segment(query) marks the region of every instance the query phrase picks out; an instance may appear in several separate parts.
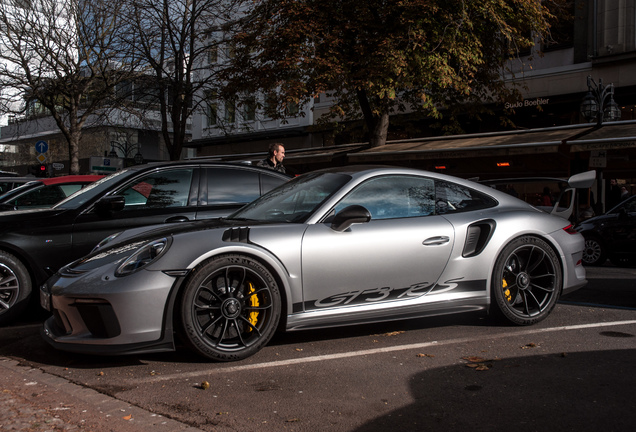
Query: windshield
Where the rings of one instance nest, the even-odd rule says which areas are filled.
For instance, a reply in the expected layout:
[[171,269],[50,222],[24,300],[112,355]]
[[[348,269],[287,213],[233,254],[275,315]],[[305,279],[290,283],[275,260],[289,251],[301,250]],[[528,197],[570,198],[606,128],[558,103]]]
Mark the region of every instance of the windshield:
[[4,202],[4,201],[22,193],[23,191],[28,190],[32,188],[36,185],[40,185],[43,184],[39,181],[32,181],[34,182],[29,182],[12,189],[5,193],[0,196],[0,202]]
[[284,184],[244,207],[228,217],[228,219],[272,222],[288,222],[303,223],[323,203],[351,179],[349,175],[329,173],[311,173],[296,178]]
[[83,204],[96,196],[100,195],[106,190],[110,189],[111,185],[118,181],[122,175],[127,174],[129,170],[124,169],[101,179],[86,186],[57,204],[52,208],[65,209],[71,209],[80,207]]

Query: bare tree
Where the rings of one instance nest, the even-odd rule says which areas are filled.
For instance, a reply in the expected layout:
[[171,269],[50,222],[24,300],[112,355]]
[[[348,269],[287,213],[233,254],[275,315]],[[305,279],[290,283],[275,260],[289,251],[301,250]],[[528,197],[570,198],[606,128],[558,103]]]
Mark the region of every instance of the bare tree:
[[52,116],[68,144],[70,173],[79,174],[79,144],[83,128],[103,117],[105,106],[112,101],[115,85],[122,80],[128,79],[136,68],[118,54],[116,34],[121,4],[118,0],[15,0],[4,3],[0,13],[0,113],[15,115],[22,118],[33,118],[39,116]]
[[[126,22],[121,28],[122,43],[128,44],[128,57],[138,59],[140,64],[139,72],[143,72],[144,77],[135,83],[135,100],[146,102],[148,110],[159,111],[163,138],[171,160],[178,160],[188,137],[188,128],[192,114],[206,99],[199,96],[214,93],[217,86],[214,65],[218,51],[223,45],[224,27],[236,16],[235,0],[123,0],[127,3],[122,17]],[[141,105],[135,102],[133,111],[147,120],[153,117],[140,110]]]

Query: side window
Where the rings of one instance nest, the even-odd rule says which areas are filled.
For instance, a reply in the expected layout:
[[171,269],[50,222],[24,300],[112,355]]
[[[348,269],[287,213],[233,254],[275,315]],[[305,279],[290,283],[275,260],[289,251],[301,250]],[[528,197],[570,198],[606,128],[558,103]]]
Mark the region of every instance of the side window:
[[260,196],[260,190],[259,173],[253,171],[236,168],[207,168],[207,202],[201,202],[202,205],[244,204],[252,201]]
[[361,205],[371,212],[372,219],[386,219],[427,216],[434,212],[435,185],[432,179],[413,176],[386,176],[369,180],[360,185],[344,198],[335,208],[336,214],[343,209],[351,205]]
[[286,182],[286,180],[279,177],[274,176],[263,173],[260,174],[261,184],[261,195],[273,189]]
[[136,210],[149,208],[185,207],[187,205],[193,172],[193,168],[156,172],[138,179],[119,193],[125,197],[126,201],[124,210]]
[[86,185],[76,184],[69,184],[67,185],[60,185],[61,190],[63,191],[64,197],[67,197],[81,189]]
[[436,194],[435,203],[435,208],[436,214],[441,214],[461,212],[484,209],[495,206],[497,203],[493,198],[471,189],[457,184],[443,181],[437,181],[435,193]]
[[45,207],[53,205],[65,198],[65,196],[59,186],[53,185],[55,186],[47,186],[28,192],[16,199],[14,204],[19,208],[40,207]]

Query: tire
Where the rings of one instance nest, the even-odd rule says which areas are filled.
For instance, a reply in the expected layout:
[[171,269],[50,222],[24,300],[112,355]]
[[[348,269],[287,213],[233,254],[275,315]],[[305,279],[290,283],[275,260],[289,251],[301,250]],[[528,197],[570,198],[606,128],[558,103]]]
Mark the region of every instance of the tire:
[[503,249],[494,266],[492,288],[494,298],[497,310],[508,322],[518,325],[532,325],[546,318],[554,308],[562,290],[562,271],[558,257],[552,248],[544,241],[538,238],[530,236],[525,236],[514,240]]
[[600,266],[606,261],[607,257],[606,250],[601,241],[594,237],[585,237],[585,248],[583,252],[582,260],[584,265],[591,266]]
[[281,297],[277,283],[271,273],[257,261],[243,255],[224,255],[209,261],[196,271],[186,284],[180,300],[179,310],[184,341],[196,352],[214,361],[232,361],[244,359],[256,353],[267,344],[276,331],[281,315]]
[[4,325],[16,319],[24,310],[27,306],[32,292],[32,284],[31,279],[27,270],[23,263],[13,255],[4,251],[0,251],[0,325]]

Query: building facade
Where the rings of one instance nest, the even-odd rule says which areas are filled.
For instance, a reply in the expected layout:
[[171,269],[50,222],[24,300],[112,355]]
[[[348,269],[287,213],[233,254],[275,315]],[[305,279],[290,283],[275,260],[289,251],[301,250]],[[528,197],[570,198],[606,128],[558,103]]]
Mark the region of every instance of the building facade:
[[[438,170],[464,177],[499,178],[518,176],[553,176],[564,177],[590,169],[598,170],[598,183],[593,190],[602,203],[609,186],[609,179],[615,179],[631,193],[636,193],[636,121],[636,73],[636,2],[632,0],[575,0],[569,3],[569,16],[563,16],[551,30],[552,41],[541,44],[511,60],[507,83],[520,89],[521,99],[489,107],[497,114],[490,120],[462,124],[467,134],[454,137],[439,137],[426,119],[413,119],[412,135],[390,129],[388,145],[371,150],[365,142],[338,142],[325,130],[316,130],[315,121],[328,106],[330,101],[317,99],[305,109],[305,116],[286,122],[269,122],[255,113],[245,128],[238,127],[239,132],[227,136],[213,124],[206,123],[205,113],[193,121],[193,140],[191,144],[199,156],[213,156],[222,159],[254,159],[262,157],[269,142],[278,141],[286,145],[287,153],[285,165],[294,172],[299,173],[316,168],[349,163],[379,163],[412,166],[432,170]],[[589,92],[597,96],[603,89],[606,97],[599,101],[601,113],[613,102],[620,110],[620,115],[605,113],[604,118],[587,118],[581,113],[582,103]],[[502,132],[497,116],[506,116],[515,127]],[[223,116],[223,107],[215,107],[219,109],[217,116]],[[245,122],[243,118],[235,117],[237,123]]]

